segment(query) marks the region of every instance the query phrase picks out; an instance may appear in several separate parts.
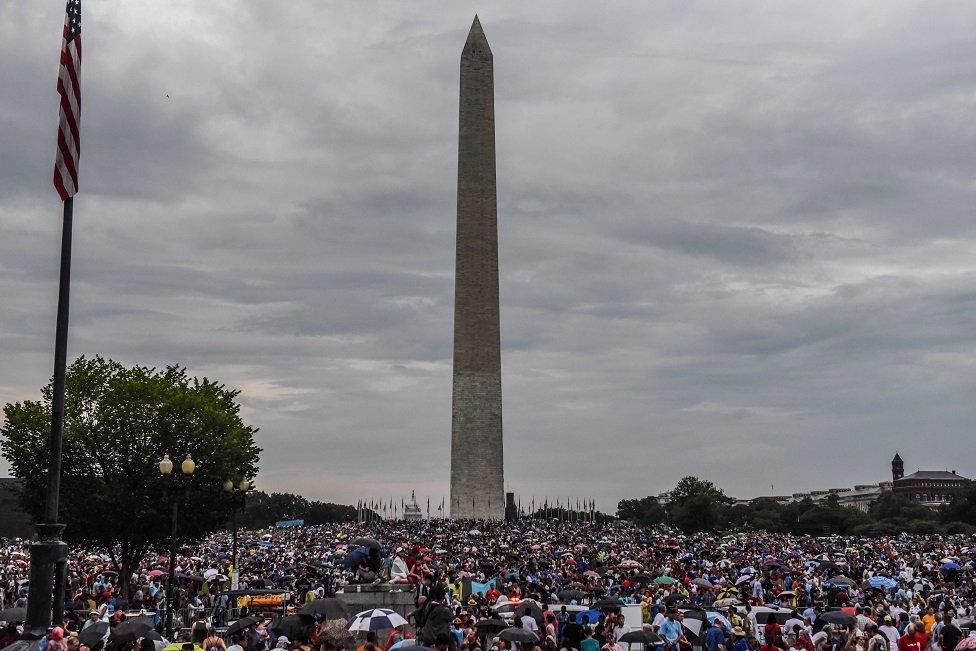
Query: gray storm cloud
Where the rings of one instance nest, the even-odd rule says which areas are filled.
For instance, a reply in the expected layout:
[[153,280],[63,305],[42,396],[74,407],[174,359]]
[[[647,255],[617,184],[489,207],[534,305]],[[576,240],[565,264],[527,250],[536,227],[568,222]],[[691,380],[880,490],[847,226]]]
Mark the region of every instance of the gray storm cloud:
[[[471,16],[478,11],[495,54],[506,479],[520,495],[593,495],[606,510],[623,497],[661,492],[686,473],[706,476],[737,496],[787,492],[882,480],[894,448],[912,465],[960,468],[955,451],[969,442],[976,417],[976,222],[973,218],[976,159],[976,6],[886,2],[816,6],[809,3],[385,3],[89,2],[85,5],[81,193],[77,199],[70,355],[101,353],[131,364],[178,363],[241,388],[249,422],[261,428],[261,488],[349,502],[365,495],[441,495],[448,491],[458,59]],[[31,398],[51,374],[60,208],[50,182],[57,112],[55,81],[62,8],[57,3],[5,2],[0,9],[0,401]]]

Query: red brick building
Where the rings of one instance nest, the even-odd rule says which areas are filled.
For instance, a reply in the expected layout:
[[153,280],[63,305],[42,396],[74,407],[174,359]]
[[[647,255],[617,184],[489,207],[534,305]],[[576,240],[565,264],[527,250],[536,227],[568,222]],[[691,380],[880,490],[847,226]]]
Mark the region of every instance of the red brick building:
[[958,474],[953,470],[919,470],[909,475],[904,475],[904,463],[897,452],[892,461],[892,490],[897,493],[906,494],[914,500],[932,508],[937,508],[950,500],[953,491],[971,480]]

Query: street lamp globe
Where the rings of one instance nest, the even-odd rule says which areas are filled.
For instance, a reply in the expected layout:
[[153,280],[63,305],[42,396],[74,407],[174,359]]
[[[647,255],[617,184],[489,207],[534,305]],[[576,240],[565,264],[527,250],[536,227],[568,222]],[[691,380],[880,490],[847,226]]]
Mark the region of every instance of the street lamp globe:
[[165,454],[163,459],[158,464],[160,473],[164,475],[168,475],[172,472],[173,468],[173,464],[170,459],[168,454]]
[[239,486],[240,490],[245,492],[249,490],[250,488],[250,483],[247,479],[243,479],[240,483]]
[[191,475],[195,471],[196,465],[192,458],[188,455],[186,459],[181,463],[181,470],[183,474],[187,475]]
[[233,481],[231,480],[226,480],[223,484],[223,489],[224,491],[229,493],[233,491],[234,487]]

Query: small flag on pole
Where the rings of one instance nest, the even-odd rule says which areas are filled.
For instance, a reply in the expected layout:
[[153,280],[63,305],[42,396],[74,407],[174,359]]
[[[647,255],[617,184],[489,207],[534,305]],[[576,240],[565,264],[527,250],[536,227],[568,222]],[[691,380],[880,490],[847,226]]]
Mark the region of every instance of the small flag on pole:
[[58,145],[53,177],[53,183],[62,201],[74,196],[78,190],[78,168],[80,156],[80,134],[81,100],[80,69],[82,57],[81,28],[81,0],[67,0],[57,88],[60,98],[60,117],[57,141]]

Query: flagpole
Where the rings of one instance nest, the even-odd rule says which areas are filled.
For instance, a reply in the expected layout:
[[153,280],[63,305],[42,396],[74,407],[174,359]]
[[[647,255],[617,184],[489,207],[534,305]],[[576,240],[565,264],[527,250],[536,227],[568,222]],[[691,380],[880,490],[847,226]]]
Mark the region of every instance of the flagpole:
[[51,622],[60,623],[63,618],[67,547],[60,539],[65,525],[58,523],[65,394],[73,208],[73,196],[64,199],[57,317],[56,321],[55,354],[46,504],[44,522],[36,524],[38,541],[30,545],[30,575],[32,588],[28,594],[25,634],[43,636]]

